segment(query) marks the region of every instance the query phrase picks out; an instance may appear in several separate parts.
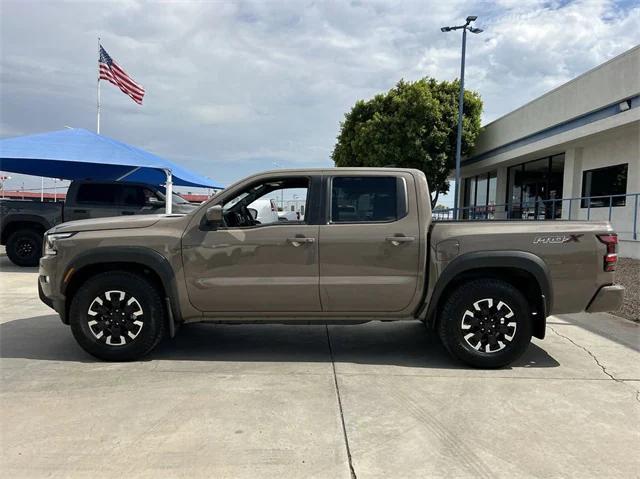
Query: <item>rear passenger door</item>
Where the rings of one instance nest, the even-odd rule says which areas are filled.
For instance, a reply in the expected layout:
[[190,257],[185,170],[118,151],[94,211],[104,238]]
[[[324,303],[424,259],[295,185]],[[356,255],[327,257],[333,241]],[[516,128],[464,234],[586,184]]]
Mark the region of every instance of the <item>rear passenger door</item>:
[[326,224],[321,224],[319,232],[320,254],[320,292],[323,310],[327,312],[389,312],[402,313],[415,305],[414,300],[417,293],[420,253],[420,231],[413,177],[408,173],[399,176],[373,175],[338,175],[329,177],[326,184],[327,191]]
[[65,205],[65,221],[115,216],[120,216],[122,208],[120,204],[121,186],[110,183],[84,183],[79,185],[73,203]]

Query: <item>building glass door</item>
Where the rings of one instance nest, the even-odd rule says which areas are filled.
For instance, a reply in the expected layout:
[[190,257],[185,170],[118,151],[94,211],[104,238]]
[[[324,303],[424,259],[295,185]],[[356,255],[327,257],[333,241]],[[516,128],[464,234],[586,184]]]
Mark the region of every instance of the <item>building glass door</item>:
[[562,190],[564,167],[564,154],[560,154],[520,164],[509,168],[508,173],[507,204],[508,217],[522,219],[553,219],[561,217],[562,211]]

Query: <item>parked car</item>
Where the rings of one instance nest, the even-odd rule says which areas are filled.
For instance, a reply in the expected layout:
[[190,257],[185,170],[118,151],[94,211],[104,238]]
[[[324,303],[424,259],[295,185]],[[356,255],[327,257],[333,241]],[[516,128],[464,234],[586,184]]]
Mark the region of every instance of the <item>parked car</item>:
[[282,212],[278,212],[278,217],[280,221],[300,221],[300,214],[294,211],[280,211]]
[[[114,182],[72,181],[68,189],[65,202],[40,202],[17,200],[0,200],[0,244],[6,245],[6,254],[14,264],[21,266],[37,266],[42,250],[43,235],[45,231],[60,223],[81,219],[144,214],[156,214],[165,209],[165,195],[163,190],[155,186],[144,184]],[[173,213],[187,213],[196,209],[198,205],[193,205],[176,194],[173,194]]]
[[278,221],[278,214],[276,202],[272,199],[258,199],[249,204],[248,208],[254,220],[262,224],[274,223]]
[[[449,353],[474,367],[494,368],[510,364],[526,350],[532,336],[545,338],[546,319],[550,314],[616,310],[622,303],[624,288],[614,284],[617,237],[608,222],[550,221],[432,222],[428,184],[422,171],[404,169],[342,169],[284,170],[251,176],[222,192],[185,217],[156,215],[76,221],[59,225],[47,231],[38,282],[42,300],[56,310],[83,349],[103,360],[135,360],[150,352],[164,336],[174,336],[180,324],[197,322],[356,323],[378,320],[420,320],[436,331]],[[247,208],[257,200],[280,188],[309,188],[305,221],[259,224]]]

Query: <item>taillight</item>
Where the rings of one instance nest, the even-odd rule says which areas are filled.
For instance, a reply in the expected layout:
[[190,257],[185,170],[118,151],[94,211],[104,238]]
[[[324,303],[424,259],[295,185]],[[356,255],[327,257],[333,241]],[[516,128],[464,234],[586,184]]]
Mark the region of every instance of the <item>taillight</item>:
[[606,245],[607,249],[607,253],[604,257],[604,271],[610,272],[615,270],[618,258],[617,252],[617,248],[618,240],[617,234],[607,234],[605,235],[597,235],[599,241]]

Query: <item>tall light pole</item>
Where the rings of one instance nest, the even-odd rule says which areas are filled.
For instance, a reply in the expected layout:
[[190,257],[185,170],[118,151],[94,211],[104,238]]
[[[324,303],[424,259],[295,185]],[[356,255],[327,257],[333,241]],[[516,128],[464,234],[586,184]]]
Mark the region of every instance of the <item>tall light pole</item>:
[[464,82],[466,43],[466,36],[467,30],[475,34],[481,33],[483,29],[471,27],[470,24],[477,19],[477,16],[468,16],[464,25],[454,26],[451,27],[447,26],[441,28],[441,32],[448,32],[463,29],[462,42],[461,67],[460,80],[458,123],[456,145],[455,174],[454,209],[454,219],[458,219],[458,208],[461,177],[460,176],[461,150],[463,119]]

